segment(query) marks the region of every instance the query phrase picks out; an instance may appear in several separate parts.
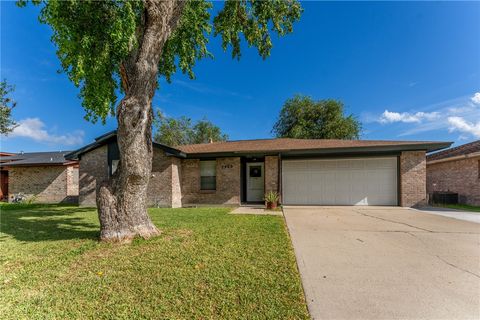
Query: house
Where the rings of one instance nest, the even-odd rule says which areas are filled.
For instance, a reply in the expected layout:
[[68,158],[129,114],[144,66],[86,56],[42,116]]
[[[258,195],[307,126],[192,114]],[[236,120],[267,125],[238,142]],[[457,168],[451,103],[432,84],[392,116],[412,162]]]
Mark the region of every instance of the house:
[[[390,141],[295,139],[259,139],[179,146],[175,148],[154,143],[152,172],[148,188],[148,204],[154,206],[176,207],[200,205],[239,205],[245,203],[261,203],[265,192],[276,191],[281,195],[282,203],[288,205],[384,205],[417,206],[426,204],[426,153],[451,146],[448,142]],[[92,143],[68,155],[67,158],[79,161],[79,205],[94,206],[97,187],[117,169],[119,156],[115,132],[110,132],[98,138]]]
[[31,199],[35,202],[42,203],[52,203],[77,202],[78,198],[78,161],[65,159],[65,154],[69,153],[68,151],[64,152],[46,152],[20,153],[16,154],[10,153],[4,153],[0,154],[1,185],[1,193],[3,200],[11,201],[16,196],[21,195],[26,199]]
[[450,191],[458,194],[459,203],[480,206],[480,139],[473,142],[428,155],[427,158],[427,189],[428,195],[437,192],[445,192]]

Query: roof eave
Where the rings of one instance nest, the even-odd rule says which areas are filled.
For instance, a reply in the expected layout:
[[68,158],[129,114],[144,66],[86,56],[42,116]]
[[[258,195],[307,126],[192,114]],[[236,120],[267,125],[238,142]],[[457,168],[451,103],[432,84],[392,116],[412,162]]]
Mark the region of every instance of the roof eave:
[[321,155],[344,154],[356,154],[379,153],[411,151],[423,151],[430,152],[447,148],[453,143],[451,142],[432,142],[432,143],[399,145],[377,146],[354,147],[332,148],[325,148],[289,150],[261,150],[243,151],[221,152],[187,153],[187,158],[198,158],[238,156],[257,156],[274,155],[279,154],[283,156],[294,155],[298,156],[301,155]]

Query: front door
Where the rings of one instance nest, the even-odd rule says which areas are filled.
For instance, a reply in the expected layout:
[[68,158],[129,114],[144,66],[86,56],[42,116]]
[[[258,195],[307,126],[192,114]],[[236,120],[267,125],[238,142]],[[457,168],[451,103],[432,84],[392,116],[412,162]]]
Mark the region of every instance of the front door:
[[253,163],[246,163],[247,191],[246,189],[247,197],[247,202],[259,202],[263,201],[264,193],[264,162],[257,162]]

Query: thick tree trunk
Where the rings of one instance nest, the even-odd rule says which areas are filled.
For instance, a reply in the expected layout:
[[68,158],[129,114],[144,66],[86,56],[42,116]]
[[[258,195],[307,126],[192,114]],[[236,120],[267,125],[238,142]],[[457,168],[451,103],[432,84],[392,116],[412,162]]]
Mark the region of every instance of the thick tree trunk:
[[145,0],[144,7],[143,23],[138,35],[139,43],[138,47],[121,67],[122,84],[126,93],[117,109],[117,116],[118,124],[117,137],[120,154],[120,160],[118,170],[106,183],[101,186],[97,195],[97,204],[101,228],[101,233],[100,237],[103,241],[128,242],[136,236],[147,238],[160,234],[159,230],[151,221],[147,211],[147,189],[151,172],[153,151],[151,130],[152,118],[152,111],[151,104],[157,86],[158,64],[162,51],[163,45],[177,25],[184,5],[184,2],[153,0]]

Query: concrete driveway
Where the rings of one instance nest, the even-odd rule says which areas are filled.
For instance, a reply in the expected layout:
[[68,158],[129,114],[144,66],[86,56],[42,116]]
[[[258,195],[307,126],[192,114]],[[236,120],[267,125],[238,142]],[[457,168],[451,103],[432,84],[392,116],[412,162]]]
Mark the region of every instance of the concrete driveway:
[[284,214],[292,240],[310,312],[313,319],[480,319],[480,224],[450,218],[397,207],[284,207]]

